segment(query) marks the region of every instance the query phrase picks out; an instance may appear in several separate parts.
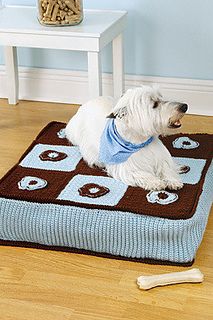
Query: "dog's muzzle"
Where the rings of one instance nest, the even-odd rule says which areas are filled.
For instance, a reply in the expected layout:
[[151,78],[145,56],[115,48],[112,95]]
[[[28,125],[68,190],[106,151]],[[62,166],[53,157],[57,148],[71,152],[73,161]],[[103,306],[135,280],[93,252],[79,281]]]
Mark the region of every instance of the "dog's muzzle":
[[181,103],[177,108],[178,114],[176,119],[170,119],[170,121],[168,127],[172,129],[177,129],[181,127],[181,123],[180,121],[181,119],[187,111],[188,109],[188,105],[185,103]]

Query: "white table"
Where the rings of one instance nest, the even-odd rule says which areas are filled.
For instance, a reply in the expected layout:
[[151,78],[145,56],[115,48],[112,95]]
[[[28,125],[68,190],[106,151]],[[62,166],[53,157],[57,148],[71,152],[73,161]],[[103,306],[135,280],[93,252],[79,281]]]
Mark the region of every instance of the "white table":
[[113,60],[113,72],[114,94],[116,99],[123,93],[124,85],[123,56],[123,51],[122,34],[126,23],[127,11],[119,11],[85,10],[84,14],[85,16],[83,22],[79,25],[71,27],[48,27],[40,25],[37,19],[37,11],[35,7],[7,6],[0,9],[0,45],[4,46],[6,70],[8,82],[8,98],[9,104],[17,104],[18,100],[18,90],[19,92],[18,78],[17,47],[45,48],[84,51],[88,52],[88,66],[89,98],[93,98],[102,94],[101,61],[100,56],[101,51],[108,43],[112,42]]

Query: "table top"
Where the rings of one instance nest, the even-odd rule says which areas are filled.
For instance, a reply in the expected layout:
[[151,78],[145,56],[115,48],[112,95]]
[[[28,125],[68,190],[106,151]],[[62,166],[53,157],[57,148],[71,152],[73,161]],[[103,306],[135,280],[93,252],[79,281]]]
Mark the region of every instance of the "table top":
[[0,8],[0,33],[6,33],[39,34],[56,35],[60,36],[85,37],[91,37],[100,38],[103,33],[121,21],[127,15],[127,11],[97,10],[84,10],[84,19],[82,23],[78,25],[74,26],[59,27],[45,26],[41,25],[38,21],[37,16],[37,8],[30,6],[8,6]]

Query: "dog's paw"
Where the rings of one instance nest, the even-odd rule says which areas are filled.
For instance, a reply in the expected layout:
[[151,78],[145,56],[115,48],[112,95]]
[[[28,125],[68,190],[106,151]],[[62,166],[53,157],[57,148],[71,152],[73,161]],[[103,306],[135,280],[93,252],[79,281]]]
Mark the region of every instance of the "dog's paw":
[[167,188],[171,190],[178,190],[183,188],[184,184],[183,185],[182,181],[178,180],[173,179],[175,180],[167,180],[165,181],[166,185],[166,189]]
[[150,181],[144,181],[142,185],[140,186],[143,188],[148,191],[158,191],[165,190],[166,188],[166,182],[162,180],[154,178],[150,179]]

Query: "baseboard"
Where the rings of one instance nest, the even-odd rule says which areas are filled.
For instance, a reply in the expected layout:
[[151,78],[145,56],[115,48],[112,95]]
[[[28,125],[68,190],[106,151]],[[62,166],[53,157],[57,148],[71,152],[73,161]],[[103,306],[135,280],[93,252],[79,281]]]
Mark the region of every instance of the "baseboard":
[[[87,72],[81,71],[72,71],[48,69],[19,67],[20,91],[20,99],[27,100],[45,101],[67,103],[76,103],[81,104],[88,100],[88,95]],[[192,114],[208,115],[213,116],[213,80],[199,80],[174,78],[125,75],[125,85],[126,89],[144,84],[155,85],[159,85],[160,86],[165,97],[171,99],[188,103],[190,108],[189,111]],[[5,66],[0,66],[0,98],[7,98],[7,91],[5,70]],[[107,95],[112,95],[112,74],[103,74],[103,93]]]

